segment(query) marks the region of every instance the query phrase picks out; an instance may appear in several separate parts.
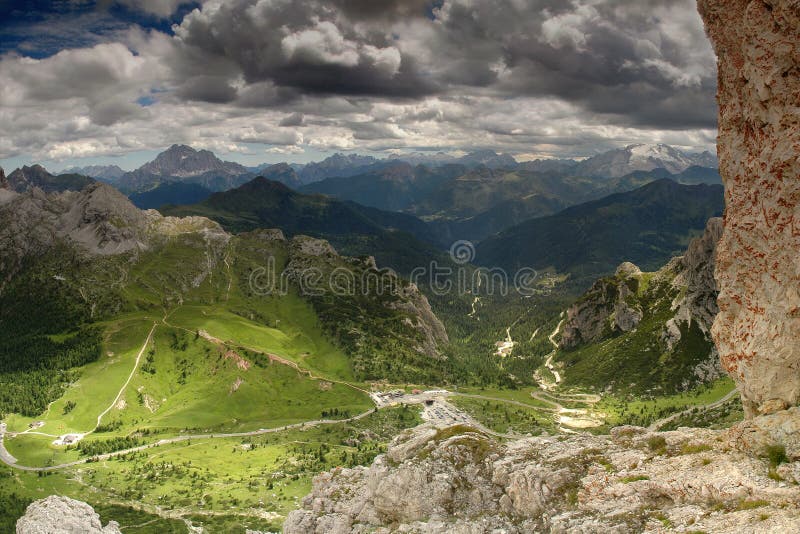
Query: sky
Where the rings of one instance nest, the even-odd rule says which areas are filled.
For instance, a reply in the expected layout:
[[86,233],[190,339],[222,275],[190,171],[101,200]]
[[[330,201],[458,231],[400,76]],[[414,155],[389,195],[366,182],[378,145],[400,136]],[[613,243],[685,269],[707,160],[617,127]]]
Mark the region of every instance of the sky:
[[466,152],[485,148],[512,154],[519,159],[584,157],[629,144],[663,142],[692,151],[713,150],[716,136],[716,63],[693,0],[207,0],[184,2],[180,0],[0,0],[0,165],[7,169],[36,161],[55,171],[72,165],[113,164],[132,170],[175,142],[212,150],[225,159],[252,165],[269,162],[317,160],[337,151],[380,155],[401,152]]

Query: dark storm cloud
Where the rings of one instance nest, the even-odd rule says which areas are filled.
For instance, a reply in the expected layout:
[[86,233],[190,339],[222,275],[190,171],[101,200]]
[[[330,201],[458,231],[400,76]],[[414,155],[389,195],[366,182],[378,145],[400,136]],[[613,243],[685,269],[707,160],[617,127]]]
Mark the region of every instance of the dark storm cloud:
[[691,1],[649,1],[633,0],[584,3],[570,2],[491,0],[477,3],[455,0],[445,4],[439,15],[445,29],[435,37],[441,53],[457,59],[445,64],[442,74],[451,83],[466,85],[490,85],[512,96],[554,96],[579,104],[590,112],[617,115],[622,123],[664,127],[715,126],[716,110],[714,105],[715,75],[712,55]]
[[[503,97],[536,96],[558,97],[621,124],[670,128],[715,126],[716,112],[713,103],[715,81],[712,56],[691,0],[608,0],[604,2],[565,2],[561,0],[452,0],[436,3],[424,0],[390,0],[384,3],[365,0],[298,0],[290,2],[262,0],[226,0],[213,10],[194,11],[176,30],[183,54],[176,57],[178,71],[184,62],[206,70],[209,63],[229,62],[246,83],[268,82],[304,94],[327,94],[389,98],[417,98],[429,95],[463,93],[488,89]],[[213,103],[234,96],[231,91],[211,91],[207,99]],[[182,90],[181,94],[204,97],[195,90]]]
[[0,139],[0,155],[33,152],[59,155],[114,152],[115,147],[151,147],[166,134],[153,124],[175,124],[186,143],[219,137],[221,148],[240,142],[270,143],[273,137],[241,126],[257,117],[292,134],[271,144],[298,141],[290,149],[414,148],[449,149],[493,148],[521,153],[585,155],[589,151],[636,142],[665,142],[706,148],[712,141],[716,122],[714,58],[692,0],[206,0],[192,3],[175,0],[28,1],[10,3],[25,10],[8,11],[0,4],[0,120],[22,126],[31,115],[50,128],[22,127],[8,140]]
[[[399,97],[418,97],[437,91],[437,84],[421,75],[415,58],[403,53],[392,40],[384,23],[357,25],[357,19],[346,14],[357,12],[355,3],[342,10],[338,5],[346,2],[323,2],[304,0],[290,2],[241,0],[223,3],[211,13],[197,11],[186,17],[176,32],[187,54],[205,54],[214,58],[226,58],[237,65],[245,81],[251,83],[269,80],[280,86],[291,87],[304,93]],[[407,12],[411,5],[422,9],[423,3],[396,0],[387,4],[382,13]],[[374,7],[358,13],[367,17],[378,12]]]
[[429,0],[384,0],[380,1],[370,0],[333,0],[327,3],[335,5],[346,15],[353,20],[382,18],[383,19],[393,19],[397,17],[422,17],[429,16],[433,7],[442,3]]
[[305,122],[303,113],[292,113],[280,121],[279,126],[284,127],[292,127],[303,126]]

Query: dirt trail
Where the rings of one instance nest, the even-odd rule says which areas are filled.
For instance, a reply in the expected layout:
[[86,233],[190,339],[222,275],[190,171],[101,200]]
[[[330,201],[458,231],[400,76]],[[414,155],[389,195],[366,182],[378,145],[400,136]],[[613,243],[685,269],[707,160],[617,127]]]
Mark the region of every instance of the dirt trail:
[[[547,390],[558,386],[562,380],[560,373],[555,368],[552,362],[553,358],[556,356],[558,348],[558,343],[556,343],[555,338],[559,333],[562,326],[565,321],[566,320],[562,318],[557,325],[555,329],[548,337],[548,339],[553,346],[553,351],[548,356],[545,362],[545,367],[553,374],[555,383],[546,387],[542,384],[543,389]],[[563,311],[562,316],[563,318]]]
[[[118,403],[134,376],[138,368],[143,355],[151,341],[158,323],[156,321],[153,325],[145,341],[137,355],[134,365],[125,383],[123,384],[112,403],[103,412],[98,415],[95,427],[91,430],[83,434],[83,436],[93,433],[100,425],[102,418],[112,410]],[[166,318],[166,314],[162,321],[163,322]]]

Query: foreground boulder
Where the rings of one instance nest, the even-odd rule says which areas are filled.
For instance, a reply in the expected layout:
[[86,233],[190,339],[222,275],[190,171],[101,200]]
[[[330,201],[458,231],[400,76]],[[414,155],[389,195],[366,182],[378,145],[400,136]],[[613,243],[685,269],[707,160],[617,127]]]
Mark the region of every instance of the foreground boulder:
[[103,527],[99,516],[92,507],[85,503],[65,497],[53,495],[41,500],[36,501],[29,505],[24,516],[17,521],[16,528],[17,534],[122,534],[118,524],[113,521]]
[[[302,508],[291,513],[283,526],[286,534],[370,532],[480,533],[498,530],[507,533],[538,532],[662,532],[667,525],[679,531],[739,532],[787,532],[800,530],[800,488],[792,481],[777,480],[769,461],[735,449],[737,436],[728,431],[689,429],[654,434],[638,427],[617,427],[610,436],[575,435],[567,437],[537,437],[502,443],[466,426],[436,429],[424,425],[400,435],[372,466],[333,470],[315,477],[312,492],[302,502]],[[788,460],[779,467],[788,476],[797,472],[798,464]]]
[[720,172],[726,188],[726,213],[724,234],[719,245],[716,272],[720,288],[718,303],[721,310],[712,329],[723,365],[738,383],[747,417],[777,411],[800,402],[800,272],[797,255],[800,250],[800,109],[798,98],[800,91],[800,38],[800,4],[793,0],[699,0],[699,9],[718,57],[719,141]]

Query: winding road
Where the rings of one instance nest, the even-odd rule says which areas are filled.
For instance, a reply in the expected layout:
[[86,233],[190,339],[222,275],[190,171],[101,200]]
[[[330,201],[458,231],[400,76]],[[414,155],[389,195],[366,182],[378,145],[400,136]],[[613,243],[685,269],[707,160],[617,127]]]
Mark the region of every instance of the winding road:
[[345,423],[360,420],[373,413],[376,408],[372,408],[351,418],[335,420],[325,419],[303,422],[274,428],[235,433],[219,433],[186,435],[163,439],[153,443],[100,455],[75,461],[44,467],[35,467],[19,465],[16,460],[6,449],[4,443],[5,425],[0,423],[0,460],[11,467],[25,471],[36,472],[42,472],[53,471],[88,463],[105,460],[116,457],[169,444],[185,441],[224,438],[233,438],[255,436],[302,428],[311,428],[316,426]]
[[[545,362],[545,367],[553,374],[555,382],[553,386],[549,386],[545,387],[545,385],[541,384],[542,388],[546,390],[559,385],[562,380],[560,373],[555,368],[552,362],[553,358],[556,356],[558,348],[558,344],[555,340],[555,338],[559,333],[562,326],[565,321],[566,320],[562,318],[557,325],[555,329],[548,337],[549,342],[554,346],[553,351],[548,356]],[[563,311],[562,316],[563,318]]]

